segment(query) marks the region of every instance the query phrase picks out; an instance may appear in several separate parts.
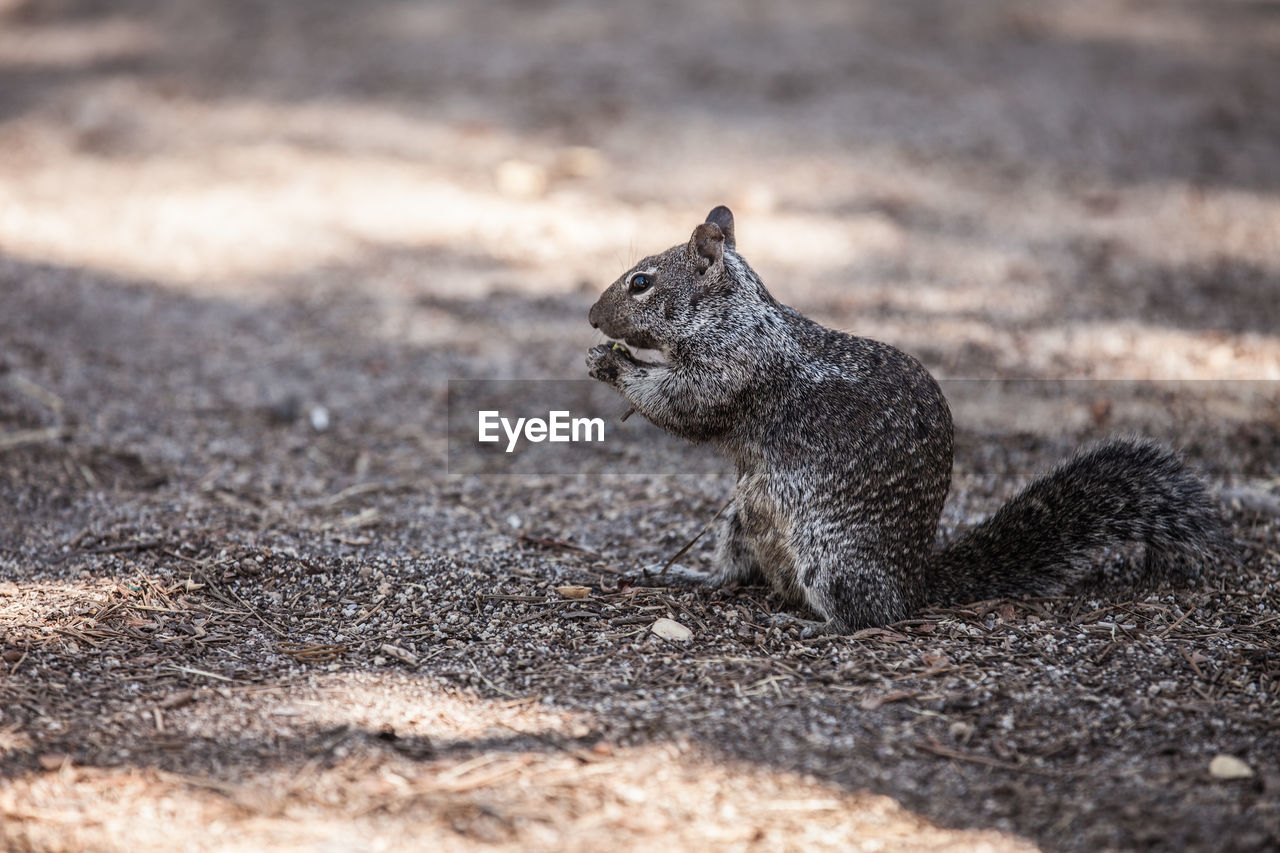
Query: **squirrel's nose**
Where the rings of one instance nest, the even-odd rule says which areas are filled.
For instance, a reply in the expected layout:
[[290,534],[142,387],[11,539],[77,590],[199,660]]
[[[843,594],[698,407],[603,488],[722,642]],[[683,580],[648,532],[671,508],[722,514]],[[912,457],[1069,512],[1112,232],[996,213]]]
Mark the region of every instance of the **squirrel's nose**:
[[589,312],[588,318],[592,328],[599,328],[599,324],[596,318],[596,311],[597,305],[593,304]]

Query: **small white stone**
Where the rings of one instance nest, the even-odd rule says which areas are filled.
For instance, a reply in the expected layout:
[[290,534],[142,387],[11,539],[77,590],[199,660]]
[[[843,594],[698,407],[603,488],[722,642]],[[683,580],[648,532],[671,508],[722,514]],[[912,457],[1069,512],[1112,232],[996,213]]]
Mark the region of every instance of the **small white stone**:
[[309,415],[310,422],[314,430],[321,432],[327,430],[330,424],[330,416],[326,407],[317,405],[311,408]]
[[1254,771],[1243,761],[1233,756],[1225,754],[1220,754],[1213,758],[1209,765],[1209,771],[1211,776],[1217,779],[1242,779],[1254,777]]
[[651,632],[661,638],[675,642],[689,642],[693,637],[693,633],[689,628],[676,621],[664,617],[656,620],[651,627]]

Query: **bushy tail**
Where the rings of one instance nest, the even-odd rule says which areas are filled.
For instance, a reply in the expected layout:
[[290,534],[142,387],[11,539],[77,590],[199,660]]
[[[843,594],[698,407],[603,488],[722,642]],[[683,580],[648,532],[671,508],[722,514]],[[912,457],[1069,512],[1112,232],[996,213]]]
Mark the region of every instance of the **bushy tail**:
[[987,519],[934,555],[929,567],[931,600],[938,603],[957,603],[989,598],[1057,594],[1088,573],[1081,560],[1098,549],[1134,543],[1145,545],[1144,573],[1155,581],[1165,578],[1174,568],[1189,568],[1229,552],[1229,541],[1220,514],[1203,481],[1186,468],[1178,454],[1148,439],[1117,439],[1088,447],[1024,488]]

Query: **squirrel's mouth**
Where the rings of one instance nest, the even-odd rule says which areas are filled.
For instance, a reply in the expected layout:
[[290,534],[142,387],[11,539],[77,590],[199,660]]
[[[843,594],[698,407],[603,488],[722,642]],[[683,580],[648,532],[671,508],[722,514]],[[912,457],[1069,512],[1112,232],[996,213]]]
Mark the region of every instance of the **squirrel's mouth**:
[[628,346],[640,349],[660,350],[660,344],[647,333],[642,331],[638,331],[621,338]]
[[[634,363],[646,366],[665,366],[665,362],[661,358],[664,354],[658,349],[653,346],[653,342],[645,336],[630,336],[622,339],[627,347],[625,355]],[[647,358],[638,357],[630,348],[644,350]]]

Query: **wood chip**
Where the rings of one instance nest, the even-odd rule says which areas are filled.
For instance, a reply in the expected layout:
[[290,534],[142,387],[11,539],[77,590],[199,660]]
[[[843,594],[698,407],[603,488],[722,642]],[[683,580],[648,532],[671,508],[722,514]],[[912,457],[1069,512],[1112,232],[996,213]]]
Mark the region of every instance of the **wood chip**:
[[43,443],[58,440],[62,434],[62,427],[49,427],[51,428],[24,430],[0,434],[0,452],[9,450],[31,444]]
[[901,690],[873,696],[868,696],[861,700],[860,706],[863,710],[870,711],[875,710],[884,705],[912,698],[916,695],[914,691]]
[[195,698],[195,690],[186,689],[174,692],[157,703],[157,707],[163,710],[169,710],[179,708],[191,703]]
[[395,658],[411,666],[417,666],[418,662],[418,657],[411,652],[401,647],[389,643],[385,643],[380,646],[380,651],[385,654]]
[[909,642],[909,638],[905,635],[898,632],[882,628],[869,628],[858,631],[851,635],[854,640],[864,640],[869,639],[895,643]]

